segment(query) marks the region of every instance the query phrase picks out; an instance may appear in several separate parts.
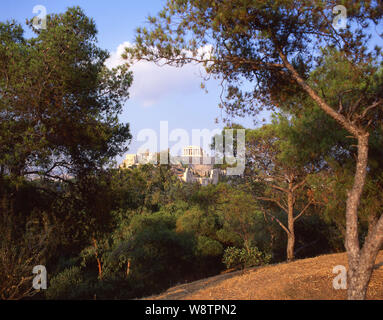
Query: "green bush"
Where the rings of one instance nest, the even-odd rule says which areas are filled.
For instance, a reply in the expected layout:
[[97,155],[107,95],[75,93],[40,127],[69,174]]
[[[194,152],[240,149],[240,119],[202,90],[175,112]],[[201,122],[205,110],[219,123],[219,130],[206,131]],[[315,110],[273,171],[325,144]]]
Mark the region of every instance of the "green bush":
[[213,239],[209,238],[205,236],[200,236],[197,238],[196,255],[202,257],[207,257],[209,256],[214,257],[222,255],[223,249],[222,244],[219,242]]
[[85,292],[88,285],[85,280],[82,272],[80,268],[76,266],[66,269],[52,278],[49,282],[48,288],[46,292],[46,298],[55,300],[60,299],[66,299],[89,298]]
[[254,266],[264,265],[269,263],[271,256],[267,254],[265,254],[260,251],[255,247],[250,247],[249,249],[243,248],[229,247],[224,251],[223,262],[227,268],[236,268],[240,267],[242,268]]

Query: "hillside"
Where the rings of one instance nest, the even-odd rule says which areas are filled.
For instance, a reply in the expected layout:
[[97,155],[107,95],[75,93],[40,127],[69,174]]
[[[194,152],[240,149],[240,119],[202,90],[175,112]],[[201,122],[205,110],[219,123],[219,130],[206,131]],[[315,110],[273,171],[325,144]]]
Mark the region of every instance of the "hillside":
[[[327,300],[346,299],[346,294],[345,290],[337,290],[333,289],[332,282],[336,275],[332,273],[333,267],[337,265],[344,265],[347,267],[346,253],[319,256],[314,258],[298,260],[290,263],[285,263],[224,274],[197,281],[192,283],[176,286],[171,288],[162,294],[146,298],[157,300],[178,300],[187,299],[196,300],[200,299],[217,300],[255,300],[260,299],[264,300],[289,299],[323,299]],[[367,295],[367,299],[383,299],[383,249],[378,255]]]

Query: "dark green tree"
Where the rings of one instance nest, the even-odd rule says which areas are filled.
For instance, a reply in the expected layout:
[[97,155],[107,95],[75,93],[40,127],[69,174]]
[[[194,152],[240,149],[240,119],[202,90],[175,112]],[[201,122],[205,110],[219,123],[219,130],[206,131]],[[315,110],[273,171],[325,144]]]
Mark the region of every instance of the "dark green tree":
[[[4,290],[17,287],[30,273],[37,260],[42,263],[53,252],[51,244],[65,232],[72,243],[79,239],[77,235],[82,232],[81,239],[85,241],[103,231],[109,226],[110,196],[106,191],[108,182],[103,171],[116,155],[124,153],[131,138],[128,124],[121,124],[118,119],[132,81],[132,75],[125,66],[110,70],[103,65],[109,54],[97,46],[97,31],[94,21],[86,16],[80,8],[74,7],[61,14],[47,15],[46,29],[34,29],[31,21],[26,22],[35,34],[32,38],[24,38],[22,27],[14,21],[0,22],[0,205],[1,230],[8,230],[1,238],[2,247],[1,254],[3,264],[21,262],[13,267],[12,283],[8,281]],[[5,297],[23,297],[16,290]],[[47,237],[47,230],[54,231],[56,237]],[[36,228],[29,232],[28,226],[32,220]],[[28,274],[22,273],[28,269]],[[29,288],[23,290],[28,293]]]
[[[251,130],[247,130],[246,135],[246,153],[247,165],[245,171],[245,176],[253,186],[257,199],[273,203],[277,208],[286,214],[287,218],[287,223],[277,218],[270,209],[264,209],[264,212],[270,216],[272,220],[277,222],[287,235],[287,252],[286,256],[289,261],[294,260],[295,240],[296,236],[294,227],[297,220],[309,210],[313,203],[313,197],[309,195],[311,191],[307,182],[307,176],[322,169],[320,158],[313,150],[309,150],[301,143],[294,143],[293,136],[305,134],[306,141],[310,140],[309,132],[303,132],[294,126],[294,122],[281,115],[274,118],[271,124],[265,125],[258,129]],[[315,135],[312,131],[310,135]]]
[[118,115],[122,110],[123,103],[128,97],[128,89],[132,81],[131,73],[125,67],[109,70],[103,65],[109,54],[97,46],[97,31],[93,20],[87,17],[80,8],[75,7],[62,14],[47,15],[47,28],[40,30],[33,29],[31,21],[28,23],[37,36],[25,40],[21,27],[15,22],[0,23],[0,67],[1,71],[0,84],[1,97],[0,102],[0,173],[28,177],[35,175],[65,180],[65,176],[79,177],[92,169],[101,168],[117,155],[127,150],[127,143],[131,137],[128,124],[118,123]]

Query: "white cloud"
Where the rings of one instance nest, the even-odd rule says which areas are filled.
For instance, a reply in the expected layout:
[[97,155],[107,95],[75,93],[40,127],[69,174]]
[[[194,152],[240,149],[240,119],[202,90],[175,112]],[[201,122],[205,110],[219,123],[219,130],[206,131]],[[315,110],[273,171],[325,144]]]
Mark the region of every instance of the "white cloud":
[[[152,62],[140,61],[130,66],[133,73],[133,83],[130,89],[130,97],[146,107],[154,105],[172,93],[183,94],[188,94],[200,90],[200,85],[202,81],[201,74],[203,74],[203,67],[200,65],[188,64],[181,68],[166,66],[160,67]],[[110,57],[105,64],[109,69],[125,62],[121,57],[125,47],[131,46],[130,42],[124,42],[118,46],[116,51],[111,53]],[[201,53],[207,50],[202,48]]]

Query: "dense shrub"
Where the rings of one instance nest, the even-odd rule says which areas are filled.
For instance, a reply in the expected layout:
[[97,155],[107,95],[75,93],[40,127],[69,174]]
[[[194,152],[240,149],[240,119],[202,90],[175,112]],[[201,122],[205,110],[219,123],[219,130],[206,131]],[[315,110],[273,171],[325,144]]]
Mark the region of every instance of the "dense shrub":
[[228,247],[225,251],[223,258],[223,262],[227,268],[236,268],[240,267],[242,268],[254,266],[264,265],[270,263],[271,255],[265,254],[260,251],[255,247],[248,248],[248,249],[244,248]]
[[46,297],[49,299],[70,299],[89,298],[89,283],[86,283],[83,271],[77,266],[66,269],[52,278],[49,282],[48,288],[46,292]]
[[104,280],[97,279],[93,274],[89,274],[82,268],[76,266],[67,269],[56,275],[50,282],[48,288],[45,293],[45,298],[52,300],[67,300],[80,299],[84,300],[103,299],[130,299],[143,294],[143,287],[137,279],[131,278],[127,279],[115,278],[110,277]]
[[200,236],[197,238],[196,255],[203,257],[207,257],[209,256],[214,257],[221,256],[223,252],[223,247],[221,243],[215,240],[205,236]]

